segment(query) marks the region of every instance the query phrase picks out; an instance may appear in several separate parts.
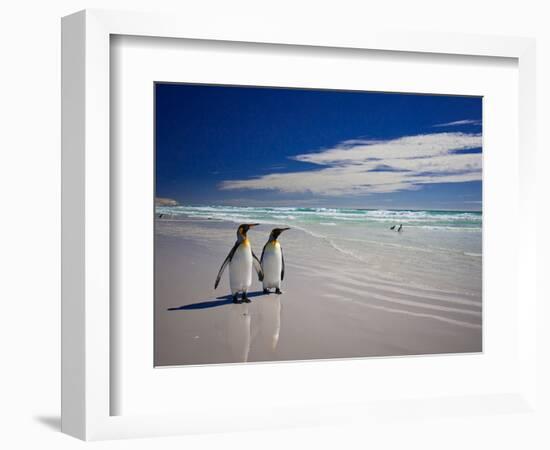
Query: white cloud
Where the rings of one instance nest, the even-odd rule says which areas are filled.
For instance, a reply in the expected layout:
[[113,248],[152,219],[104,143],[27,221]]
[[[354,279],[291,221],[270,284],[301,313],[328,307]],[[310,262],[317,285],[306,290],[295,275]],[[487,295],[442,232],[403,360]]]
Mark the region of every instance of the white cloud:
[[455,153],[462,150],[480,148],[482,144],[481,134],[451,133],[434,133],[430,134],[403,137],[386,141],[374,140],[356,140],[343,142],[335,147],[318,152],[297,155],[291,159],[323,166],[317,170],[282,173],[275,173],[250,179],[226,180],[220,184],[220,188],[226,190],[243,189],[266,190],[274,190],[285,193],[308,193],[331,196],[395,192],[402,190],[418,190],[425,184],[438,183],[454,183],[481,180],[482,159],[479,153]]
[[452,126],[473,125],[481,125],[483,121],[479,120],[474,120],[469,119],[465,120],[461,120],[450,122],[433,125],[433,127],[448,127]]

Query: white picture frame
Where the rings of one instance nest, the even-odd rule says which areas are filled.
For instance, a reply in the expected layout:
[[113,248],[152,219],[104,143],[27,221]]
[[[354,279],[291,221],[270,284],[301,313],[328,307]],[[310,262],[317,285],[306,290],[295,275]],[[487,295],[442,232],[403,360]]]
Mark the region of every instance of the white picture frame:
[[253,43],[294,45],[337,49],[363,49],[384,51],[511,58],[518,60],[519,86],[519,206],[523,220],[519,225],[521,238],[517,256],[517,286],[522,295],[518,308],[518,351],[520,364],[516,390],[496,395],[472,395],[459,401],[449,398],[426,400],[425,406],[440,411],[458,411],[464,415],[495,411],[504,405],[520,412],[536,408],[536,302],[534,265],[536,245],[535,235],[528,231],[535,226],[533,185],[529,181],[535,170],[535,44],[533,39],[426,33],[401,33],[378,30],[332,34],[289,28],[284,30],[258,23],[250,23],[245,27],[234,28],[228,23],[219,22],[208,24],[194,22],[192,17],[175,17],[171,15],[88,10],[65,17],[62,23],[62,125],[62,210],[62,430],[66,433],[87,440],[156,436],[213,431],[241,430],[325,422],[353,417],[368,420],[376,416],[375,409],[388,411],[388,406],[377,401],[378,409],[363,403],[332,404],[326,411],[316,404],[305,405],[301,408],[278,407],[275,411],[258,411],[244,422],[222,419],[228,405],[220,405],[220,414],[211,416],[182,414],[111,415],[111,396],[113,389],[109,368],[117,354],[112,352],[110,337],[113,333],[109,300],[111,291],[110,190],[113,174],[110,169],[110,39],[112,35],[176,38]]

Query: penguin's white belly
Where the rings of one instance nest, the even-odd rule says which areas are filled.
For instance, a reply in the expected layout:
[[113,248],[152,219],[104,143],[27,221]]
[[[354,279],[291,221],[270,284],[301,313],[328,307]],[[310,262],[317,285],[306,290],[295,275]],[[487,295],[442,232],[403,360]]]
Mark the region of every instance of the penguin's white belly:
[[252,254],[250,245],[242,244],[237,248],[229,265],[230,288],[233,293],[248,290],[252,282]]
[[276,243],[277,244],[268,244],[264,252],[262,263],[262,267],[264,274],[263,285],[264,289],[275,288],[280,288],[281,281],[282,259],[282,254],[280,244]]

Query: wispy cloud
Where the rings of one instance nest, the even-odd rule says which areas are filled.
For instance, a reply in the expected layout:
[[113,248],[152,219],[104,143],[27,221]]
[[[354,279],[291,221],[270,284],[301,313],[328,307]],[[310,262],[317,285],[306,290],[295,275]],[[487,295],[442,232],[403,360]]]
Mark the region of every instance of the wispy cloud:
[[451,127],[455,126],[472,125],[481,125],[483,121],[479,120],[472,120],[469,119],[465,120],[461,120],[450,122],[433,125],[433,127]]
[[307,193],[330,196],[381,193],[420,189],[423,185],[435,183],[454,183],[481,180],[482,159],[480,153],[456,153],[462,150],[481,148],[482,142],[481,134],[453,133],[434,133],[421,135],[409,136],[388,140],[361,140],[345,141],[334,147],[318,152],[295,155],[292,159],[321,166],[322,168],[315,170],[281,173],[274,173],[249,179],[231,180],[224,181],[218,186],[224,190],[247,189],[258,190],[274,190],[284,193]]

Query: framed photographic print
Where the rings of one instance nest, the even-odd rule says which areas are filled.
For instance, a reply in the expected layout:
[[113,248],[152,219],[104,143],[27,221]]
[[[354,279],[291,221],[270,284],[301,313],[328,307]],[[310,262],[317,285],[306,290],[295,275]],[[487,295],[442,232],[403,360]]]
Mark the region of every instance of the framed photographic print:
[[536,242],[528,231],[534,221],[529,181],[534,165],[534,44],[530,39],[385,32],[326,34],[250,23],[237,29],[222,23],[205,27],[191,18],[151,14],[87,11],[63,18],[63,412],[62,431],[86,440],[293,426],[408,417],[420,408],[429,416],[491,414],[503,407],[522,414],[536,397],[535,310],[530,260]]

